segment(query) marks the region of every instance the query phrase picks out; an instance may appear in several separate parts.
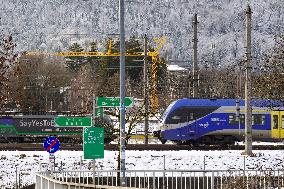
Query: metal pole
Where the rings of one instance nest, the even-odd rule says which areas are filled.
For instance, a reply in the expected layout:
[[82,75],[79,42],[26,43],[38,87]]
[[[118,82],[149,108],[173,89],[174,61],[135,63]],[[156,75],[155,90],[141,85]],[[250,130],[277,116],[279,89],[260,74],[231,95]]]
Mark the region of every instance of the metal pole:
[[119,0],[119,13],[120,33],[120,182],[121,186],[126,186],[125,171],[125,102],[125,52],[125,41],[124,20],[124,0]]
[[240,119],[240,101],[238,98],[236,101],[236,121],[238,122],[239,132],[239,136],[241,136],[241,132]]
[[166,188],[165,177],[166,163],[166,155],[163,155],[163,162],[164,160],[163,165],[163,170],[164,168],[163,175],[163,188],[165,189]]
[[49,153],[50,165],[51,178],[52,177],[53,177],[54,170],[54,166],[55,158],[54,153]]
[[18,189],[18,170],[16,165],[16,189]]
[[197,55],[197,41],[198,43],[197,34],[197,25],[198,23],[197,18],[197,14],[194,14],[193,21],[192,20],[193,34],[193,65],[192,69],[193,81],[193,90],[192,97],[194,98],[198,97],[198,72]]
[[246,50],[246,71],[245,90],[245,106],[246,110],[245,117],[245,150],[244,154],[247,155],[252,155],[252,116],[251,97],[251,48],[251,16],[252,12],[250,7],[251,6],[247,5],[246,14],[246,44],[247,42]]
[[163,167],[165,171],[166,169],[166,162],[165,164],[166,160],[166,157],[165,159],[166,155],[163,155],[163,157],[164,163],[163,161],[164,167]]
[[145,135],[144,142],[146,144],[148,144],[148,138],[149,120],[148,112],[149,110],[148,93],[148,73],[147,56],[147,36],[145,33],[144,40],[144,95],[145,111],[144,130],[144,137]]
[[244,171],[245,173],[246,167],[246,156],[244,156],[244,169],[243,167]]
[[95,159],[92,160],[93,166],[93,183],[95,186],[96,189],[95,175]]
[[19,179],[18,188],[21,188],[21,170],[19,170]]
[[206,155],[204,156],[203,165],[204,163],[203,169],[205,172],[206,164]]
[[[95,118],[96,104],[96,99],[94,93],[93,95],[93,115],[92,119],[93,123],[93,127],[95,127],[96,123],[95,122]],[[92,160],[93,172],[93,184],[95,185],[96,184],[95,181],[95,159]],[[81,163],[80,161],[80,165],[81,167]]]
[[82,156],[80,156],[80,169],[82,172],[82,163],[83,159],[82,161]]

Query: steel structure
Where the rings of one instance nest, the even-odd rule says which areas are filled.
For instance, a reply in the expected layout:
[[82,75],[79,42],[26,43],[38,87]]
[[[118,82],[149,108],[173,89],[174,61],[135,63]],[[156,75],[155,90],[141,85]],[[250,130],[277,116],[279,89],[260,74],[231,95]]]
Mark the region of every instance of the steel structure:
[[[157,71],[158,73],[159,56],[159,52],[161,48],[162,48],[166,41],[166,37],[164,36],[160,38],[154,38],[154,42],[157,43],[156,49],[153,51],[148,51],[147,56],[150,57],[152,62],[151,67],[151,76],[150,97],[150,104],[153,110],[157,111],[159,103],[158,100],[157,83],[158,85],[158,76]],[[33,52],[26,52],[25,55],[41,55],[45,54],[53,56],[73,57],[84,56],[105,57],[120,57],[120,52],[112,52],[111,50],[112,46],[112,42],[110,39],[107,52],[65,52],[53,53]],[[145,53],[143,52],[126,52],[125,55],[127,57],[144,57]]]

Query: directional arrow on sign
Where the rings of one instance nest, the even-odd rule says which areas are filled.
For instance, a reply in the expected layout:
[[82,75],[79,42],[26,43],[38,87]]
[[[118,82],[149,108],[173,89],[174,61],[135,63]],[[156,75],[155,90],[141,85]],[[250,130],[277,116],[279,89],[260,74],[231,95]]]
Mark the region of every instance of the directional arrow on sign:
[[[120,98],[118,97],[97,97],[96,102],[97,100],[97,106],[100,107],[119,107],[120,105]],[[134,99],[131,97],[125,97],[125,104],[124,102],[125,107],[128,107],[133,105]]]
[[61,116],[63,117],[56,117],[54,121],[55,121],[55,126],[58,127],[77,127],[92,126],[92,117],[65,117]]

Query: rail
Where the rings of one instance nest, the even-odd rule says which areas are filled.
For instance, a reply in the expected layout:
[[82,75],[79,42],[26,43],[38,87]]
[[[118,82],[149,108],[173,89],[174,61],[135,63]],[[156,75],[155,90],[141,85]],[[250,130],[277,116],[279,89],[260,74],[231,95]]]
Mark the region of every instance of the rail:
[[[184,170],[126,170],[127,188],[132,189],[136,188],[143,189],[147,188],[150,189],[216,189],[239,188],[245,188],[249,189],[254,188],[280,188],[284,187],[284,170],[229,170],[205,170],[207,171],[199,170],[194,171]],[[68,171],[54,172],[52,176],[49,172],[36,173],[36,189],[49,189],[50,187],[54,189],[83,187],[88,188],[107,189],[126,188],[119,186],[119,171],[113,170],[104,171],[99,170],[94,173],[91,171]]]

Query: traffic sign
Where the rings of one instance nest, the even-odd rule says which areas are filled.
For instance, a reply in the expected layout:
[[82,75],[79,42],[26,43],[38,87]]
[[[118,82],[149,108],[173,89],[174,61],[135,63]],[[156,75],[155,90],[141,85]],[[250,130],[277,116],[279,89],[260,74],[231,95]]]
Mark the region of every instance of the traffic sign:
[[49,153],[49,157],[50,163],[54,164],[53,163],[55,162],[55,158],[54,153]]
[[104,115],[103,108],[101,107],[96,107],[95,110],[95,117],[100,117]]
[[60,144],[59,140],[55,137],[53,136],[49,136],[51,137],[47,137],[44,142],[44,147],[45,151],[49,152],[50,153],[54,153],[59,150]]
[[104,158],[104,129],[99,127],[87,127],[89,128],[84,128],[83,137],[84,140],[83,143],[84,159],[93,159]]
[[[97,106],[100,107],[119,107],[120,105],[120,98],[118,97],[97,97],[96,102],[97,102]],[[125,107],[127,107],[132,106],[132,105],[134,101],[135,100],[131,97],[125,97],[125,104],[124,102]]]
[[77,127],[92,126],[92,117],[66,117],[60,116],[62,117],[56,117],[54,121],[55,121],[55,127],[63,127],[68,126],[73,127]]

